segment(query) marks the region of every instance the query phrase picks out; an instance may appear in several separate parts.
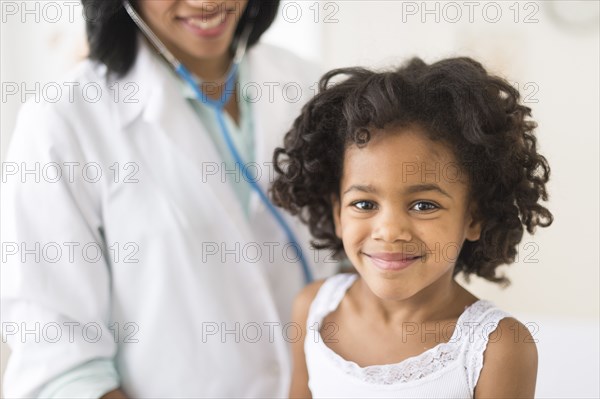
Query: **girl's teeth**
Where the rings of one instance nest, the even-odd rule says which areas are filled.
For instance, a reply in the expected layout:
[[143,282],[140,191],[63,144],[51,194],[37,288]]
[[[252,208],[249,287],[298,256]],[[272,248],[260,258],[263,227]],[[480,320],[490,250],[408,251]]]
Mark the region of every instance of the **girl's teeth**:
[[193,18],[189,18],[188,20],[189,24],[201,29],[210,29],[214,28],[218,26],[222,23],[224,16],[222,15],[218,15],[208,20],[206,20]]

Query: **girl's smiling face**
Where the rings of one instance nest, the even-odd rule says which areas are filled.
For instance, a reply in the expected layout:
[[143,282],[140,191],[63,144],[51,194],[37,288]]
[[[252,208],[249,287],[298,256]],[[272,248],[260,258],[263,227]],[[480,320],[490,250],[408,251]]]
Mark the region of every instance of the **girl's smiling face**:
[[337,236],[343,241],[345,252],[372,292],[381,299],[396,300],[408,299],[445,276],[451,276],[459,253],[465,240],[478,240],[480,232],[480,223],[473,218],[469,198],[469,188],[467,180],[457,167],[457,163],[450,149],[440,142],[430,140],[420,128],[410,127],[375,132],[367,145],[361,148],[353,145],[346,149],[340,186],[339,199],[334,201],[334,218]]

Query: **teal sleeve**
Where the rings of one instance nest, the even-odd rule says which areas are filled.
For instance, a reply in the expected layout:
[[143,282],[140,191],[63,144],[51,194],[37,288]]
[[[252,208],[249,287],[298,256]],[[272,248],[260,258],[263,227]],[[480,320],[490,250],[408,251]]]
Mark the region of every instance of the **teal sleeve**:
[[111,391],[119,387],[119,378],[112,360],[108,359],[96,359],[88,362],[61,375],[43,388],[39,395],[40,398],[75,398],[84,399],[99,398]]

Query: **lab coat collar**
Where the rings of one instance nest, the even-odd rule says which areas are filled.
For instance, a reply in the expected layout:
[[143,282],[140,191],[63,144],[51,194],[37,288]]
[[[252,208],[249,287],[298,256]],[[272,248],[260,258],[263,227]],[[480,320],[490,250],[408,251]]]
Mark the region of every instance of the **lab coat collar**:
[[[172,110],[177,107],[186,107],[185,100],[180,90],[181,85],[176,74],[151,45],[140,35],[138,39],[138,52],[134,64],[130,70],[122,79],[122,84],[133,83],[138,91],[134,96],[134,101],[116,109],[120,114],[121,127],[125,128],[140,117],[151,124],[161,126],[174,126],[178,124],[174,119],[179,115]],[[263,166],[271,163],[274,148],[281,145],[282,137],[284,132],[276,131],[277,127],[291,125],[291,120],[283,121],[290,116],[289,104],[282,101],[270,101],[267,96],[268,86],[275,84],[279,91],[288,81],[283,78],[284,73],[281,69],[281,65],[272,65],[272,57],[270,46],[258,44],[247,52],[250,74],[250,85],[261,87],[264,95],[258,100],[251,104],[253,117],[256,148],[255,161]],[[268,122],[262,120],[258,115],[268,115]],[[261,185],[266,189],[269,181],[261,181]]]
[[[175,109],[180,110],[189,106],[181,91],[181,84],[177,75],[169,65],[143,37],[139,34],[137,57],[131,69],[122,79],[123,84],[133,83],[138,90],[135,96],[135,101],[116,108],[120,115],[121,126],[124,130],[135,121],[140,118],[151,125],[161,127],[169,137],[176,133],[178,125],[185,129],[203,129],[195,117],[182,121],[182,112],[174,112]],[[263,177],[258,181],[264,190],[268,190],[273,171],[272,160],[274,148],[281,145],[284,131],[277,131],[283,126],[290,126],[293,119],[290,104],[282,101],[281,94],[277,94],[274,101],[269,100],[268,85],[274,85],[279,90],[290,81],[285,79],[287,64],[273,61],[279,54],[269,46],[259,43],[248,51],[246,55],[250,72],[248,86],[259,86],[263,91],[263,96],[251,104],[255,146],[255,161],[263,170]],[[208,160],[214,159],[218,163],[220,159],[212,142],[207,141],[203,149],[206,153]],[[263,207],[257,195],[252,194],[250,209],[252,213]]]
[[169,95],[169,88],[176,85],[168,84],[168,79],[176,79],[174,72],[169,70],[169,66],[143,37],[138,36],[138,51],[133,65],[129,71],[121,80],[121,86],[132,83],[136,91],[132,96],[131,100],[125,103],[123,107],[117,107],[120,114],[121,127],[125,128],[140,116],[148,122],[159,122],[164,121],[167,125],[169,121],[169,114],[164,112],[170,108],[165,102]]

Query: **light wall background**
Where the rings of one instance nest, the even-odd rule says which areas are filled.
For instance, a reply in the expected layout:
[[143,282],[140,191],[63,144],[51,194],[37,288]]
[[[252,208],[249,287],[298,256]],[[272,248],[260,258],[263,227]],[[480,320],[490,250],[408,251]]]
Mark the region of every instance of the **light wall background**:
[[[550,228],[541,230],[533,237],[526,236],[520,247],[519,261],[504,270],[513,283],[506,290],[476,278],[466,285],[476,295],[493,301],[528,325],[537,339],[540,360],[537,397],[600,397],[599,378],[600,339],[599,210],[599,134],[600,84],[599,1],[521,1],[429,2],[352,0],[344,1],[283,1],[278,20],[263,40],[280,45],[316,62],[325,70],[336,67],[357,65],[381,68],[394,66],[416,55],[429,62],[445,57],[466,55],[476,58],[490,69],[518,85],[539,124],[537,131],[541,151],[548,159],[552,169],[549,206],[556,219]],[[81,8],[64,1],[30,1],[26,3],[54,3],[62,8],[63,18],[53,23],[56,14],[48,7],[46,17],[36,22],[34,16],[10,15],[5,3],[22,4],[1,0],[2,6],[0,70],[3,95],[0,113],[2,157],[4,157],[21,100],[17,95],[4,98],[5,82],[14,82],[32,87],[35,83],[60,82],[60,76],[85,55],[85,41]],[[2,344],[2,365],[10,355],[8,349]],[[69,18],[68,9],[75,9],[74,19]]]

